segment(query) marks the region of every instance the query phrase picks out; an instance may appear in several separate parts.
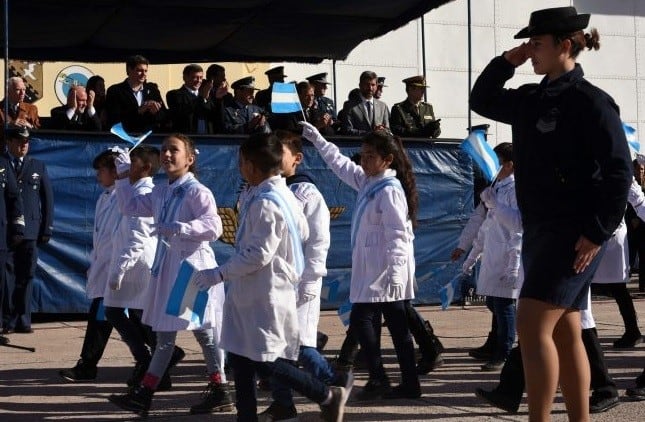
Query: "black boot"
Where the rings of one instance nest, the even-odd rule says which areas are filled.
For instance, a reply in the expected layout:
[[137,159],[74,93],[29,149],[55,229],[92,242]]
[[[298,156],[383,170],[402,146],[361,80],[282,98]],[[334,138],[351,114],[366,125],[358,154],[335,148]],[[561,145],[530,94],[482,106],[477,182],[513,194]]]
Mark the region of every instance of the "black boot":
[[638,344],[643,342],[643,338],[638,325],[637,315],[632,298],[625,284],[613,285],[612,292],[616,301],[625,326],[625,332],[623,336],[613,344],[614,348],[631,348]]
[[206,388],[202,393],[202,400],[200,403],[193,405],[190,409],[190,414],[201,414],[215,412],[223,412],[232,410],[234,407],[234,403],[229,393],[221,383],[210,382]]
[[497,334],[496,329],[490,331],[486,340],[484,344],[477,348],[473,349],[468,352],[469,356],[479,360],[491,360],[495,351],[496,341]]
[[113,403],[122,409],[131,411],[143,417],[147,417],[151,405],[151,401],[154,393],[154,391],[145,386],[139,385],[130,390],[126,395],[113,395],[109,396],[109,401]]
[[443,359],[441,355],[444,350],[444,347],[437,336],[434,333],[434,331],[428,320],[424,320],[422,325],[423,329],[417,336],[413,331],[413,334],[421,352],[421,358],[417,364],[417,373],[420,375],[424,375],[442,365],[443,363]]

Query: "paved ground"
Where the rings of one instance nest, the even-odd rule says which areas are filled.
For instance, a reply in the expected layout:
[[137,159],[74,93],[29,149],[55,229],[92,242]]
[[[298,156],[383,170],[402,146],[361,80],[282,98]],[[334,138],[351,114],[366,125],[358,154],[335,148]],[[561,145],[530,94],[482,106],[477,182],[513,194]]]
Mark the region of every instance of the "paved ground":
[[[95,421],[136,419],[130,414],[119,410],[106,400],[108,395],[124,391],[124,382],[130,371],[133,361],[115,332],[102,360],[97,382],[72,384],[64,381],[57,374],[59,369],[73,366],[78,358],[86,324],[82,321],[52,322],[35,324],[35,333],[30,335],[18,334],[9,335],[12,344],[35,347],[36,353],[0,346],[0,422],[64,420]],[[422,379],[423,397],[417,400],[361,403],[349,401],[346,413],[347,421],[413,421],[432,420],[487,421],[491,420],[512,421],[527,420],[527,406],[523,404],[518,415],[510,415],[482,403],[473,393],[476,386],[492,387],[498,378],[498,373],[484,373],[479,370],[480,363],[468,357],[467,350],[482,344],[489,327],[490,315],[484,307],[473,306],[465,309],[455,306],[444,312],[436,307],[420,307],[422,314],[432,322],[446,347],[445,365]],[[187,408],[195,402],[206,383],[201,355],[197,343],[189,333],[181,333],[178,342],[187,352],[187,357],[173,372],[173,390],[156,395],[149,419],[156,421],[209,420],[234,421],[233,412],[209,417],[187,415]],[[623,351],[613,350],[610,344],[624,332],[615,301],[603,298],[594,301],[593,308],[608,364],[622,394],[645,365],[645,345]],[[645,403],[626,402],[608,412],[592,416],[592,421],[645,421]],[[345,333],[335,312],[325,312],[321,319],[321,329],[331,337],[325,353],[331,357],[335,356]],[[318,408],[303,398],[296,398],[301,422],[318,420]],[[384,337],[384,351],[392,379],[396,381],[397,375],[391,343]],[[567,420],[561,397],[557,397],[553,415],[554,422]],[[645,320],[645,295],[637,295],[635,302],[639,314]],[[366,373],[358,371],[356,385],[361,386],[366,382]],[[260,411],[268,404],[267,395],[261,394],[259,403]]]

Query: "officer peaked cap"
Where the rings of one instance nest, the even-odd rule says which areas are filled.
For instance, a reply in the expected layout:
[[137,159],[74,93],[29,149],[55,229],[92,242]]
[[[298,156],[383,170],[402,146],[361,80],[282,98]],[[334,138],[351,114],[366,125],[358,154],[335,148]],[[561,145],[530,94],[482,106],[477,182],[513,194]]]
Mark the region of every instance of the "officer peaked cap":
[[417,75],[419,76],[414,76],[404,79],[402,82],[406,84],[406,86],[424,87],[427,88],[425,77],[422,75]]
[[265,71],[265,75],[270,76],[281,76],[285,77],[288,76],[284,74],[284,66],[278,66]]
[[316,74],[308,77],[305,79],[311,83],[318,83],[322,84],[331,85],[331,82],[327,81],[327,72],[323,72],[323,73]]
[[240,79],[232,83],[231,87],[235,90],[236,89],[252,89],[257,90],[259,89],[254,86],[255,79],[253,76],[249,76]]

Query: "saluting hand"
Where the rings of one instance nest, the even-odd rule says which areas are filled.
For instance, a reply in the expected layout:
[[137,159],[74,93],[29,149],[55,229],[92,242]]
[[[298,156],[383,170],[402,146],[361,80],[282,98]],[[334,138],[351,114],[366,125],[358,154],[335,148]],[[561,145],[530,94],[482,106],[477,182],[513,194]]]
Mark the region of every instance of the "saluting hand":
[[522,43],[522,44],[504,53],[504,58],[516,67],[520,66],[528,60],[530,56],[530,52],[531,46],[529,43]]

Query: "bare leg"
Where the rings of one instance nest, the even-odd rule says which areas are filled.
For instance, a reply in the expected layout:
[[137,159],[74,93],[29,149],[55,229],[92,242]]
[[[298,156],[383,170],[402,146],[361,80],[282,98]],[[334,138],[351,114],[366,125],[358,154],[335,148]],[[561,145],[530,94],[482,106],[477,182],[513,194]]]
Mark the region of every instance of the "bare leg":
[[567,310],[557,323],[554,332],[554,339],[558,352],[560,364],[560,384],[565,401],[569,420],[579,422],[589,421],[589,400],[590,370],[589,362],[582,338],[582,333],[580,323],[580,312],[572,310]]
[[558,384],[559,374],[559,364],[558,353],[553,335],[556,325],[566,310],[544,302],[528,298],[521,298],[518,303],[517,320],[517,328],[523,361],[529,410],[529,422],[549,422],[554,395]]

